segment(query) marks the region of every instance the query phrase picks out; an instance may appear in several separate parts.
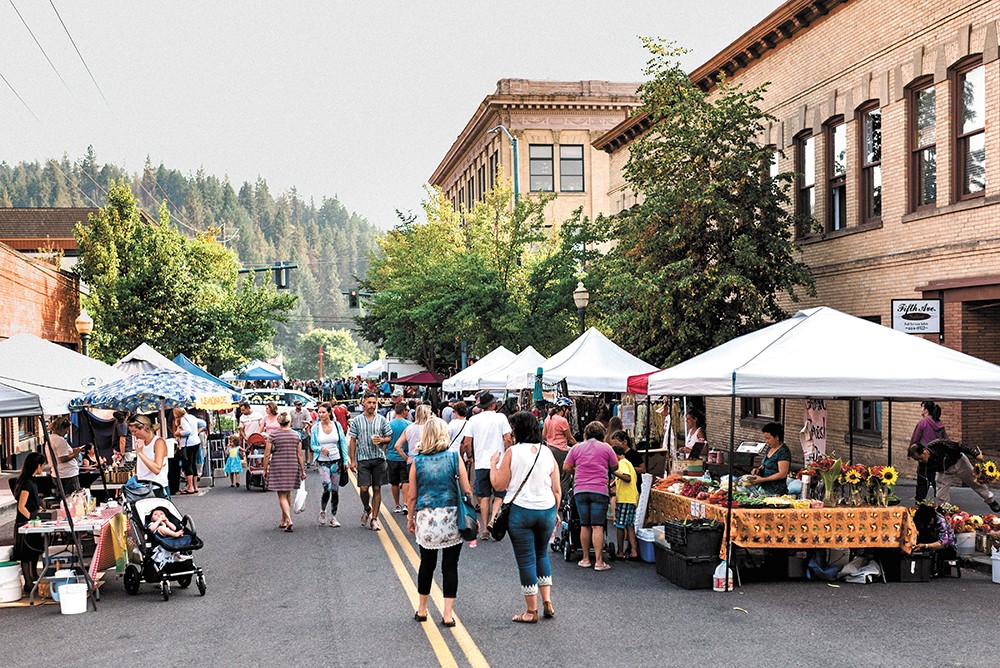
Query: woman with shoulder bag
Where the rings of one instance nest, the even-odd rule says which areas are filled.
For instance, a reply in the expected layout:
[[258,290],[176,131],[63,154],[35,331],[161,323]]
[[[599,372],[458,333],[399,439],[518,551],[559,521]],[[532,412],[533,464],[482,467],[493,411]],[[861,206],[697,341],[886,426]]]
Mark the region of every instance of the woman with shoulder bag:
[[553,618],[555,613],[551,598],[552,573],[548,552],[548,543],[557,519],[557,510],[561,497],[560,475],[554,455],[544,444],[537,418],[529,412],[521,411],[512,415],[509,420],[515,444],[501,455],[497,453],[492,457],[490,472],[491,484],[494,488],[507,490],[503,504],[509,504],[508,529],[519,573],[522,593],[527,609],[513,618],[513,622],[534,624],[538,622],[538,598],[540,594],[544,618]]
[[444,600],[441,624],[446,627],[455,627],[453,611],[458,585],[458,563],[463,540],[458,526],[459,498],[455,480],[457,475],[462,492],[471,498],[472,492],[464,466],[458,466],[456,454],[449,451],[450,442],[447,425],[440,417],[430,417],[423,426],[419,445],[410,470],[407,492],[407,505],[410,510],[407,523],[408,531],[415,536],[420,550],[420,562],[417,580],[419,603],[413,619],[421,623],[427,620],[427,604],[438,559],[438,552],[442,552],[442,585]]

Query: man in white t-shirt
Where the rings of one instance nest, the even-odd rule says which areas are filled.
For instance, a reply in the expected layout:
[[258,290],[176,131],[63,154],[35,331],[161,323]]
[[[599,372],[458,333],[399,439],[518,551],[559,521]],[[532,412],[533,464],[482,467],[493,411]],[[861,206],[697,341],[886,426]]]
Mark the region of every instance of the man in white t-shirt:
[[[489,534],[486,528],[492,518],[500,508],[505,494],[505,490],[496,490],[491,486],[489,473],[491,457],[496,452],[502,453],[512,445],[510,425],[505,415],[496,412],[497,402],[493,394],[487,391],[481,397],[478,405],[481,411],[468,420],[463,441],[463,446],[466,457],[473,457],[475,470],[475,493],[479,499],[483,530],[480,536],[480,540],[489,540]],[[493,497],[491,513],[490,502],[491,495]]]
[[247,402],[243,402],[240,406],[239,411],[239,431],[242,443],[245,445],[250,435],[256,433],[264,433],[264,419],[262,415],[254,411],[251,405]]

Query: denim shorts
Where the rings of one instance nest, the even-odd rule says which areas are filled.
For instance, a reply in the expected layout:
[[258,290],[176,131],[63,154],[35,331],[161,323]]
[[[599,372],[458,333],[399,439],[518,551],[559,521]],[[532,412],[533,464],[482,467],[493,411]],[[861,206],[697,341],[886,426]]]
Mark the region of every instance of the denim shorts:
[[609,496],[592,492],[583,492],[574,494],[574,499],[576,504],[581,526],[603,526],[606,522],[609,505],[610,501]]

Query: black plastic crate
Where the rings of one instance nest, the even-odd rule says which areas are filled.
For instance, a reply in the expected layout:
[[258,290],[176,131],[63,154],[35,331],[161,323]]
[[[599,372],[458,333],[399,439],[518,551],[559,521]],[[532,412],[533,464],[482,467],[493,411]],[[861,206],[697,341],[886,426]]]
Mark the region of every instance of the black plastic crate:
[[929,554],[912,554],[908,555],[903,555],[900,560],[900,582],[929,582],[931,578],[933,556]]
[[658,542],[654,544],[655,558],[655,567],[658,574],[668,579],[671,583],[688,590],[713,588],[714,573],[719,561],[718,556],[705,556],[691,557],[679,554]]
[[724,532],[724,524],[713,520],[700,519],[682,520],[669,520],[664,523],[664,537],[671,550],[685,556],[698,557],[714,557],[719,554]]

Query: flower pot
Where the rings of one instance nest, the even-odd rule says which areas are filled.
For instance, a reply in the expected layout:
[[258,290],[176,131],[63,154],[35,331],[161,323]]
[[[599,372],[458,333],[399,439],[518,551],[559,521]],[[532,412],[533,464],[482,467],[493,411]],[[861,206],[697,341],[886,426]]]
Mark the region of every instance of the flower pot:
[[972,555],[975,551],[975,538],[976,534],[967,532],[968,533],[958,533],[955,537],[956,541],[955,545],[957,554],[961,556],[967,556]]

